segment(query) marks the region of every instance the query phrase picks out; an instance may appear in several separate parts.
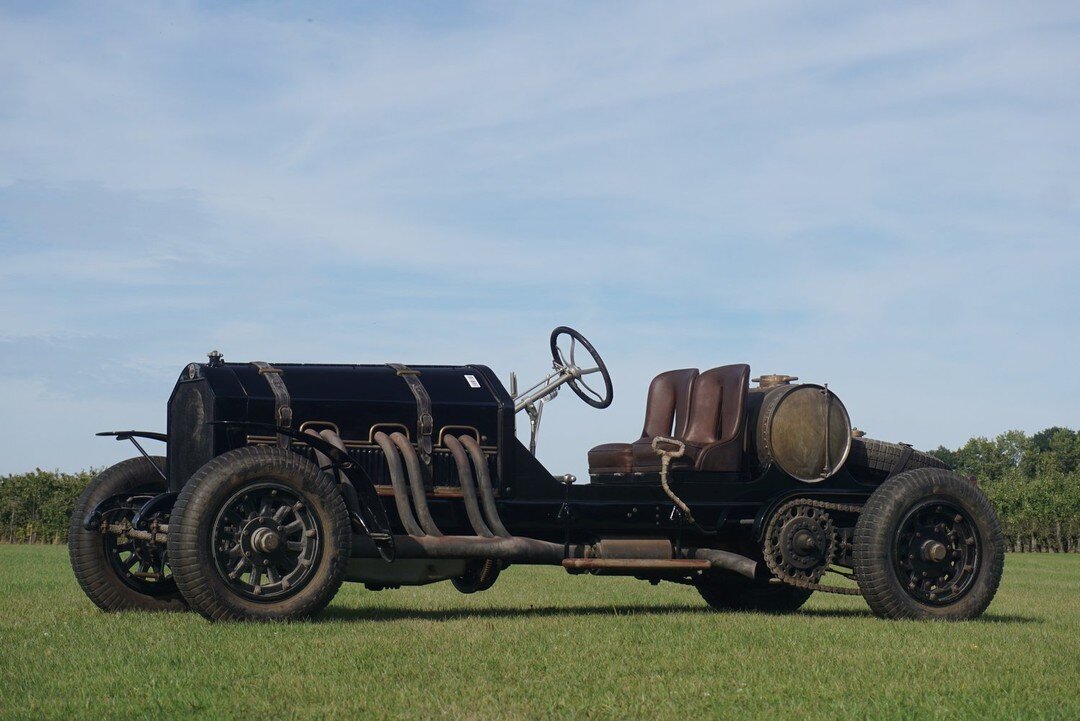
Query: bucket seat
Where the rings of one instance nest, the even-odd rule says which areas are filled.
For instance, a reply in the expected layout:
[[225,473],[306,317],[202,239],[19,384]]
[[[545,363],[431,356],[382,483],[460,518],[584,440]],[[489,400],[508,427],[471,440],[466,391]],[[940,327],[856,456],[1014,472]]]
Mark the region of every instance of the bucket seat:
[[588,455],[591,476],[655,473],[660,470],[660,458],[650,446],[655,436],[670,436],[683,441],[687,447],[684,456],[672,461],[672,467],[691,467],[696,470],[715,472],[736,472],[740,470],[745,441],[746,401],[749,385],[750,367],[744,363],[712,368],[704,373],[691,369],[668,371],[657,376],[650,385],[642,437],[632,443],[608,443],[593,448]]
[[732,364],[711,369],[700,374],[693,385],[688,425],[685,435],[680,437],[686,445],[685,455],[679,460],[692,465],[696,471],[733,472],[740,470],[745,438],[746,416],[746,401],[749,387],[750,367],[745,364]]
[[657,436],[679,436],[685,433],[689,412],[691,387],[699,372],[696,368],[667,371],[656,376],[649,385],[644,426],[640,438],[632,443],[607,443],[595,447],[588,452],[590,475],[627,474],[634,472],[634,465],[654,462],[658,469],[658,457],[651,447],[652,439]]

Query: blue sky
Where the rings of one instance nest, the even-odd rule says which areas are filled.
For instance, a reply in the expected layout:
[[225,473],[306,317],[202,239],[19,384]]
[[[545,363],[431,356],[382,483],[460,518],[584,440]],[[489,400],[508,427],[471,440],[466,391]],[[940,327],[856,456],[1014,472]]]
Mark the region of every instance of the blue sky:
[[592,339],[613,371],[617,401],[597,412],[565,392],[547,410],[538,455],[553,471],[585,474],[587,448],[639,434],[647,380],[663,368],[749,362],[755,372],[784,372],[831,385],[871,436],[932,447],[1013,429],[1079,424],[1080,120],[1080,7],[1075,3],[646,3],[290,4],[112,2],[73,4],[0,4],[0,437],[0,473],[106,464],[130,455],[130,448],[91,435],[102,428],[164,428],[165,401],[181,367],[215,347],[232,360],[443,363],[478,362],[531,381],[547,369],[547,334],[555,324],[574,325]]

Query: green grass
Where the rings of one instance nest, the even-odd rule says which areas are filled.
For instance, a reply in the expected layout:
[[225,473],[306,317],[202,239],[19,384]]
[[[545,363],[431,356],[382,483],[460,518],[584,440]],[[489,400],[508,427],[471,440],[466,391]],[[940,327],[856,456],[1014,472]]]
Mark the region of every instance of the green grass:
[[1080,718],[1080,556],[1008,556],[1003,587],[983,620],[957,624],[890,622],[873,618],[859,598],[815,594],[802,612],[786,616],[711,613],[691,588],[667,584],[655,587],[628,579],[571,577],[554,568],[512,568],[486,593],[463,597],[448,584],[374,593],[349,583],[317,621],[292,624],[210,624],[195,614],[101,613],[82,595],[71,575],[64,547],[0,546],[0,718],[237,718],[415,719],[576,718]]

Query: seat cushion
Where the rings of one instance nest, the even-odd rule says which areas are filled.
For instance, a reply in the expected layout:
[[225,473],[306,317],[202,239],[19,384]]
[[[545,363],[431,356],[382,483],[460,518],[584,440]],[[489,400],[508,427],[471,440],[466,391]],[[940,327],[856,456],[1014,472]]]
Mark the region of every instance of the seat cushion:
[[[632,470],[636,473],[655,473],[660,471],[661,465],[661,457],[652,447],[652,438],[642,439],[632,444]],[[671,460],[671,467],[675,468],[687,466],[691,466],[701,448],[693,448],[687,444],[685,455]]]
[[588,452],[589,475],[619,473],[631,473],[633,461],[632,445],[628,443],[607,443],[595,447]]
[[697,470],[719,472],[736,472],[741,469],[743,452],[743,439],[738,436],[726,442],[718,442],[698,449],[695,455],[695,466]]

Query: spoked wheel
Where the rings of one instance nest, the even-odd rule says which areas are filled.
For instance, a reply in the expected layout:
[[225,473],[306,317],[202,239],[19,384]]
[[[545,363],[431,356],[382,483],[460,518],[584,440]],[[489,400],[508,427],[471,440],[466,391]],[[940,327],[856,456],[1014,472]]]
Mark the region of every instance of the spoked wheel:
[[287,595],[292,589],[302,587],[315,570],[320,550],[319,528],[312,508],[286,486],[279,483],[263,483],[241,489],[225,502],[215,521],[212,541],[217,569],[233,590],[242,595],[261,600],[269,600]]
[[[90,483],[76,504],[69,527],[69,554],[76,579],[88,597],[101,608],[108,611],[137,610],[181,611],[188,608],[172,576],[165,547],[151,542],[102,532],[96,527],[89,530],[83,526],[86,516],[96,509],[100,512],[96,525],[107,524],[117,526],[129,525],[142,505],[166,489],[166,483],[145,458],[139,457],[121,462],[105,470]],[[167,523],[169,519],[166,513],[145,520]],[[165,458],[153,457],[149,460],[164,469]]]
[[957,474],[939,469],[919,469],[898,474],[877,489],[866,504],[856,525],[853,557],[858,585],[871,608],[880,617],[895,618],[963,620],[977,617],[986,609],[997,591],[1003,568],[1004,545],[1002,532],[992,506],[980,489]]
[[751,611],[767,613],[791,613],[800,608],[814,592],[786,584],[751,580],[742,576],[732,574],[706,573],[695,580],[696,588],[705,601],[716,610],[729,611]]
[[351,543],[351,529],[344,501],[333,480],[305,457],[285,450],[267,447],[245,447],[220,455],[197,471],[182,490],[175,505],[169,529],[168,548],[177,584],[192,607],[211,620],[292,620],[306,617],[325,607],[341,585]]
[[[179,595],[167,562],[165,546],[159,544],[108,534],[103,536],[106,554],[114,573],[127,585],[143,595],[158,597],[166,594]],[[142,504],[152,499],[153,495],[138,494],[131,496],[104,514],[110,524],[130,524]],[[159,521],[167,524],[167,515]]]

